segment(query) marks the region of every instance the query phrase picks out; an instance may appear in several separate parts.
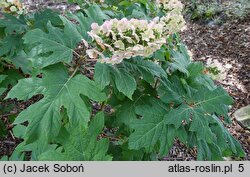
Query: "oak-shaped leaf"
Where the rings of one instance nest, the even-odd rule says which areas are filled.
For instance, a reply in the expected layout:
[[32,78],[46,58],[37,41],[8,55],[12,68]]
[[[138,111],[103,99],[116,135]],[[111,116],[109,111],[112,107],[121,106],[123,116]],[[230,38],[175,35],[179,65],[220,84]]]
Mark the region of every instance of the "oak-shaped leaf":
[[[86,127],[90,117],[90,109],[87,101],[90,99],[97,101],[103,101],[106,99],[106,95],[102,93],[100,88],[97,83],[88,79],[88,78],[82,75],[69,76],[66,69],[63,65],[58,64],[47,67],[43,70],[43,78],[30,78],[19,80],[18,84],[8,93],[7,98],[16,98],[20,100],[25,100],[35,95],[40,94],[44,96],[41,100],[30,106],[19,114],[14,123],[15,124],[19,124],[28,121],[29,123],[24,138],[28,144],[45,136],[48,141],[57,136],[61,127],[61,119],[60,110],[64,107],[67,111],[69,121],[71,125],[81,124],[82,126]],[[83,99],[80,95],[87,97],[88,99]]]
[[50,65],[61,62],[70,63],[73,57],[73,52],[77,45],[83,38],[81,34],[77,31],[76,25],[71,22],[61,15],[60,17],[64,24],[64,28],[62,29],[54,26],[48,21],[47,27],[48,33],[45,32],[37,28],[27,32],[23,38],[24,44],[33,46],[33,51],[36,51],[36,55],[33,56],[32,61],[34,67],[39,68],[43,68]]
[[[135,130],[130,136],[129,139],[129,148],[137,150],[143,148],[147,148],[152,150],[158,141],[159,141],[161,145],[160,152],[161,155],[165,153],[171,148],[175,135],[175,129],[172,129],[172,127],[165,124],[164,116],[168,110],[164,105],[163,103],[158,100],[154,99],[152,101],[151,99],[151,104],[146,104],[137,106],[136,109],[136,113],[143,117],[140,119],[138,119],[132,122],[130,126]],[[172,133],[167,133],[170,132]]]
[[101,133],[104,126],[104,116],[103,112],[99,112],[93,119],[90,123],[89,128],[83,129],[79,126],[73,127],[68,131],[64,128],[60,131],[60,135],[57,139],[62,146],[54,150],[50,150],[45,152],[39,156],[39,160],[49,160],[80,161],[88,161],[92,160],[99,161],[108,160],[112,160],[112,157],[107,154],[108,149],[109,147],[109,143],[108,139],[101,138],[99,141],[97,138],[100,133]]

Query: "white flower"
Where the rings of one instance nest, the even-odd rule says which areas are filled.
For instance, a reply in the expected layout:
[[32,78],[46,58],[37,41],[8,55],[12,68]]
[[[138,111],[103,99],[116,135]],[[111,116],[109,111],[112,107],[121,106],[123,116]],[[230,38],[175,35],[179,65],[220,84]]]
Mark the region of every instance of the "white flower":
[[124,40],[125,38],[127,42],[131,44],[134,43],[134,42],[131,37],[125,36],[122,37]]
[[154,32],[152,29],[149,29],[144,32],[142,34],[141,32],[142,40],[149,42],[151,38],[152,39],[155,39]]
[[92,23],[91,26],[92,31],[96,33],[100,31],[100,28],[98,24],[96,23]]
[[124,43],[120,40],[119,40],[115,42],[114,41],[114,46],[119,49],[124,50],[125,48],[125,47]]
[[10,9],[11,12],[16,12],[17,10],[18,9],[14,6],[11,6]]

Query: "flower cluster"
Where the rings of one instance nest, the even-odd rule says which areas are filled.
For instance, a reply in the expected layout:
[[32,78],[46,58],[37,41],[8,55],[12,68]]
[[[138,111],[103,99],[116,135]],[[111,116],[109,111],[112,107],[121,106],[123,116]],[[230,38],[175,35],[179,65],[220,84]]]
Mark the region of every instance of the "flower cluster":
[[175,33],[181,30],[185,27],[185,21],[182,15],[180,14],[172,13],[168,13],[168,14],[160,19],[161,23],[164,24],[164,28],[165,32],[170,34]]
[[176,0],[157,0],[157,4],[161,7],[162,7],[166,14],[165,16],[161,18],[161,23],[165,24],[164,27],[167,33],[174,33],[180,31],[185,25],[185,21],[181,13],[183,9],[183,5],[180,1]]
[[175,0],[159,0],[159,3],[164,5],[164,7],[170,11],[166,15],[160,18],[157,17],[150,21],[145,20],[133,19],[127,20],[129,19],[124,18],[120,20],[116,19],[105,21],[100,27],[96,22],[91,25],[92,30],[88,33],[94,42],[97,48],[87,50],[86,52],[90,58],[97,58],[98,56],[101,58],[101,62],[115,64],[120,63],[124,59],[139,56],[148,57],[161,48],[164,43],[165,45],[167,36],[174,33],[179,31],[185,26],[185,22],[181,14],[181,10],[182,6]]
[[0,11],[4,13],[12,13],[23,14],[25,11],[25,9],[22,3],[18,0],[0,0]]
[[163,24],[159,23],[159,18],[156,18],[149,22],[147,20],[129,19],[124,18],[120,20],[114,19],[107,21],[105,21],[103,25],[99,26],[98,24],[94,23],[91,25],[92,29],[88,34],[90,35],[97,45],[97,48],[87,50],[87,54],[88,54],[90,58],[96,58],[98,55],[101,56],[102,62],[110,63],[115,64],[119,63],[125,58],[129,58],[139,56],[147,57],[154,53],[155,51],[160,49],[162,45],[166,42],[166,37],[163,28]]
[[156,0],[156,2],[160,8],[161,6],[165,11],[169,12],[173,11],[177,13],[180,13],[181,12],[183,8],[183,4],[180,1],[176,0]]

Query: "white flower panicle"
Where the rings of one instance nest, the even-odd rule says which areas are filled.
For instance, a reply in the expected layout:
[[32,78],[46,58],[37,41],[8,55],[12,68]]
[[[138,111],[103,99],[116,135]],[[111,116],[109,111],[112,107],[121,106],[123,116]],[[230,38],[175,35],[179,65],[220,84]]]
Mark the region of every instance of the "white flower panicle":
[[166,43],[166,37],[163,30],[163,24],[159,23],[159,19],[156,18],[149,22],[145,20],[132,19],[130,20],[124,18],[120,20],[114,19],[107,21],[105,21],[103,25],[100,26],[94,22],[91,26],[92,30],[88,34],[90,35],[97,45],[97,48],[87,50],[87,54],[92,58],[96,58],[99,54],[102,62],[114,64],[120,63],[124,58],[129,58],[137,56],[142,56],[147,57],[154,53],[155,51],[160,49],[163,44]]
[[183,8],[183,4],[178,0],[156,0],[157,5],[167,11],[174,11],[178,13],[182,13],[181,12]]
[[183,29],[185,25],[185,21],[182,14],[181,13],[183,9],[183,5],[180,1],[176,0],[157,0],[157,4],[161,6],[166,13],[167,15],[161,18],[162,23],[166,25],[164,27],[166,31],[170,33],[174,33],[179,31]]
[[[133,19],[127,20],[129,19],[124,18],[120,20],[116,19],[113,19],[106,21],[100,26],[96,23],[92,23],[91,27],[92,30],[88,33],[96,45],[96,48],[87,50],[87,53],[90,58],[94,58],[101,57],[100,61],[106,63],[116,64],[120,63],[124,59],[128,59],[132,57],[140,56],[144,57],[148,57],[161,48],[164,43],[165,45],[167,36],[176,32],[180,31],[185,25],[184,19],[179,10],[171,10],[167,15],[161,18],[157,17],[150,21],[145,20]],[[167,1],[172,3],[172,0]]]
[[0,0],[0,11],[4,13],[11,13],[16,14],[14,13],[21,15],[19,14],[23,14],[25,12],[25,8],[22,3],[18,0]]

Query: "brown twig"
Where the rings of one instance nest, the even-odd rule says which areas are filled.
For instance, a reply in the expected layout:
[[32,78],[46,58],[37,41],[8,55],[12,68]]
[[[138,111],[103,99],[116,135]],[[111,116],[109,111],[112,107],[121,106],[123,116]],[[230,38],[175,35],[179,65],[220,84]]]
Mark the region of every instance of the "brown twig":
[[119,141],[120,139],[115,137],[111,137],[103,133],[102,135],[104,135],[101,137],[111,139]]
[[15,145],[16,143],[12,141],[5,140],[0,142],[3,142],[1,143],[8,144]]

